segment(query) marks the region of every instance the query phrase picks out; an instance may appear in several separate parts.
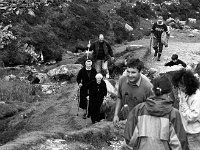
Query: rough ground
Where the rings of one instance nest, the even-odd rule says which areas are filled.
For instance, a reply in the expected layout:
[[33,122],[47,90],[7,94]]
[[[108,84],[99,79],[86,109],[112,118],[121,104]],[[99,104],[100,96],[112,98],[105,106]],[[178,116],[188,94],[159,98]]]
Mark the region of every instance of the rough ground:
[[[16,140],[5,145],[0,147],[0,150],[50,150],[83,149],[97,149],[102,150],[103,146],[105,150],[112,150],[111,144],[117,142],[110,142],[111,140],[116,141],[111,137],[116,136],[121,134],[121,130],[114,129],[113,127],[111,122],[100,122],[99,124],[91,126],[91,119],[83,120],[81,116],[83,111],[80,109],[79,116],[77,116],[77,101],[75,100],[75,96],[77,89],[76,83],[69,83],[64,87],[56,94],[50,96],[43,101],[35,103],[29,111],[34,112],[29,118],[25,119],[26,125],[20,136]],[[187,63],[187,64],[198,63],[200,59],[200,43],[198,43],[200,39],[200,33],[196,33],[194,37],[188,37],[189,32],[177,31],[172,31],[170,40],[169,40],[169,48],[164,48],[162,56],[160,63],[153,59],[153,52],[148,56],[145,62],[145,65],[150,68],[155,68],[161,72],[165,70],[164,63],[170,60],[172,54],[176,53],[180,56],[178,57]],[[138,45],[149,46],[149,36],[148,38],[137,41],[130,42],[123,45],[115,45],[115,53],[122,51],[129,45]],[[11,124],[16,124],[20,121],[16,118]],[[112,129],[114,130],[115,135],[110,135]],[[141,50],[141,55],[146,53]],[[30,145],[35,145],[32,147],[28,146]],[[143,56],[138,55],[139,58]],[[86,126],[90,128],[85,128]],[[120,140],[120,136],[118,137]]]

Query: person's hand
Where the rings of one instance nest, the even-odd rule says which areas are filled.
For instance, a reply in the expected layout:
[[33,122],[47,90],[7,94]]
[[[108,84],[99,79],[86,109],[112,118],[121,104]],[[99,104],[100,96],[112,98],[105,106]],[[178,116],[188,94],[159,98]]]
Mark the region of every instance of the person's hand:
[[81,83],[78,85],[80,89],[82,87],[82,83]]
[[117,127],[119,122],[119,118],[116,114],[113,119],[113,123],[115,127]]
[[111,57],[111,61],[114,61],[116,59],[113,57]]

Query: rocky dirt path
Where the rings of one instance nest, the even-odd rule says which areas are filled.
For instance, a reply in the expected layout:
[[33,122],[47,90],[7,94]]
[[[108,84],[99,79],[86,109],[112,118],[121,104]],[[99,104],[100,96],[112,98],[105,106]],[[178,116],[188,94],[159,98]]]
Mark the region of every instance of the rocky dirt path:
[[[165,67],[164,64],[169,61],[171,60],[172,53],[173,54],[178,54],[179,58],[180,59],[184,61],[187,65],[196,64],[200,61],[200,32],[194,34],[194,37],[188,37],[189,34],[191,34],[191,32],[173,31],[171,32],[171,36],[169,40],[169,45],[166,49],[166,47],[164,47],[163,52],[161,57],[161,61],[157,61],[156,59],[153,59],[153,56],[154,52],[152,48],[151,53],[147,58],[145,62],[146,67],[150,68],[154,68],[160,72],[165,72],[165,70],[169,67]],[[148,37],[145,39],[141,39],[143,40],[129,42],[128,45],[139,45],[147,46],[148,48],[150,41]],[[117,47],[117,50],[119,50],[122,48]],[[124,47],[127,46],[125,44]],[[123,47],[123,46],[119,46],[122,47]]]

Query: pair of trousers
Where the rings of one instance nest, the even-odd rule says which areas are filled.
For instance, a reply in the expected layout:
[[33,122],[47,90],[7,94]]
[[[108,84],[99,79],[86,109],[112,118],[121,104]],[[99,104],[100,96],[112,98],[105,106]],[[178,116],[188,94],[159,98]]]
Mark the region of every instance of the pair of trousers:
[[190,150],[200,150],[200,133],[195,133],[197,134],[187,134],[188,141],[189,147]]
[[109,73],[108,68],[108,61],[100,60],[96,60],[95,64],[95,68],[97,72],[97,73],[101,73],[102,70],[105,70],[107,74]]
[[155,53],[161,54],[163,49],[163,43],[159,40],[156,38],[154,38],[153,41],[153,47],[155,51]]

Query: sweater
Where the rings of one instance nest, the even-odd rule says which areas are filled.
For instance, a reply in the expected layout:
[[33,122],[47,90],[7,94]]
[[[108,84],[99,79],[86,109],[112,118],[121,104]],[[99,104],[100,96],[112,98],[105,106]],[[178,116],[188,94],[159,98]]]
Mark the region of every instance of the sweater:
[[181,114],[181,116],[183,123],[185,129],[187,133],[191,134],[200,133],[200,90],[198,89],[195,94],[194,94],[190,96],[185,97],[181,97],[179,98],[183,100],[180,100],[179,106],[179,110]]
[[175,62],[171,61],[165,64],[165,66],[170,66],[171,67],[172,66],[181,64],[184,68],[185,67],[187,66],[186,63],[185,63],[181,60],[179,59]]

